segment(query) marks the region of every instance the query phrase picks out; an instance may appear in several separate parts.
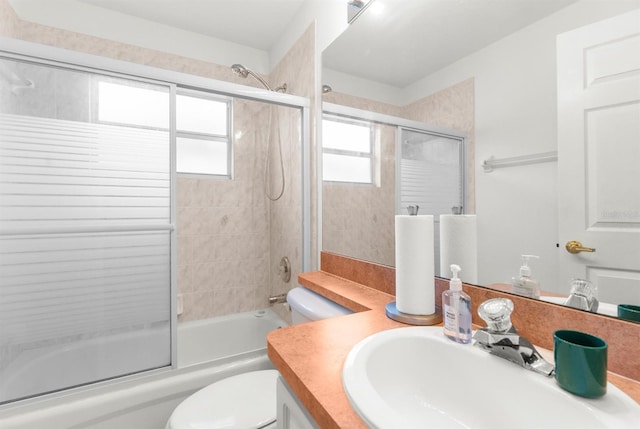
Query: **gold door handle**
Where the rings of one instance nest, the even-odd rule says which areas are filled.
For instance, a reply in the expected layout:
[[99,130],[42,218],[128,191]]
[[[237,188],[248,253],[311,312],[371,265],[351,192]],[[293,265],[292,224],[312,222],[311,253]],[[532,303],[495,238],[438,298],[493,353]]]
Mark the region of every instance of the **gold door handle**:
[[596,248],[584,247],[581,242],[577,241],[570,241],[568,242],[567,242],[565,247],[568,252],[574,254],[580,253],[581,252],[595,252]]

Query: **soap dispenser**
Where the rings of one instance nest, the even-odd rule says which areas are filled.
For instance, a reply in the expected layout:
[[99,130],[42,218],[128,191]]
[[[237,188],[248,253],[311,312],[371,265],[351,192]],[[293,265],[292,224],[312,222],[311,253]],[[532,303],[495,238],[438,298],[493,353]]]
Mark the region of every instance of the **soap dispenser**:
[[443,292],[442,297],[442,301],[444,320],[444,334],[450,339],[459,343],[467,344],[471,342],[472,338],[471,321],[472,321],[471,312],[471,297],[462,290],[462,283],[458,275],[462,268],[453,263],[450,267],[453,275],[450,281],[450,289]]
[[531,298],[539,299],[540,295],[539,283],[531,276],[531,269],[529,266],[530,259],[539,259],[539,256],[533,255],[522,255],[522,265],[520,268],[520,276],[512,278],[512,292],[515,294]]

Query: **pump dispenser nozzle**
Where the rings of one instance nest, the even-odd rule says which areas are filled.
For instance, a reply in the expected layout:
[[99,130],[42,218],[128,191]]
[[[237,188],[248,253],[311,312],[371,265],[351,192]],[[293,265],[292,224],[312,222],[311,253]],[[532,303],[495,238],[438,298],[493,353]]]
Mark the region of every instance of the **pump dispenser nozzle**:
[[453,276],[450,280],[450,290],[455,291],[461,291],[462,289],[462,283],[459,277],[458,278],[458,274],[461,270],[460,266],[459,266],[455,264],[451,264],[450,266]]
[[521,255],[522,262],[522,266],[520,268],[520,275],[530,277],[531,275],[531,269],[528,264],[531,259],[539,259],[539,256],[535,255]]
[[540,295],[538,282],[531,277],[531,269],[528,264],[533,259],[539,259],[539,256],[535,255],[521,255],[522,260],[522,264],[519,272],[520,274],[518,278],[514,277],[512,280],[512,292],[520,295],[538,299]]

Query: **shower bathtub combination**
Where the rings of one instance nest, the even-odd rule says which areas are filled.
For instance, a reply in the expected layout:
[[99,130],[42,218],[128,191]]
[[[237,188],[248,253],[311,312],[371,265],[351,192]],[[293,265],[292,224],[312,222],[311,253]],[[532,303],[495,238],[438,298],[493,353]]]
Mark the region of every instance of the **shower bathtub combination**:
[[[266,354],[266,335],[273,330],[288,325],[270,309],[266,309],[203,320],[180,323],[177,328],[178,342],[178,361],[176,369],[158,370],[146,375],[139,375],[115,381],[109,381],[75,389],[40,400],[26,400],[23,404],[0,407],[0,426],[4,429],[62,428],[75,429],[101,429],[124,428],[149,429],[163,428],[174,408],[183,400],[196,391],[214,382],[234,375],[256,370],[273,368]],[[64,353],[91,353],[91,351],[69,349],[41,357],[43,361],[48,358],[59,360],[65,360]],[[35,376],[39,373],[37,367],[31,367],[29,373]]]
[[[212,383],[241,373],[274,368],[266,354],[266,334],[287,324],[265,305],[262,292],[271,285],[271,270],[263,263],[275,255],[303,255],[292,259],[294,275],[310,266],[310,210],[269,211],[269,203],[286,195],[288,204],[309,208],[311,175],[303,154],[310,153],[310,98],[287,94],[285,82],[273,88],[256,73],[237,63],[231,69],[237,76],[255,78],[264,90],[200,76],[17,40],[0,40],[0,65],[10,79],[0,79],[0,90],[12,95],[0,107],[0,133],[7,148],[0,157],[5,166],[2,193],[16,197],[2,199],[0,289],[0,428],[5,429],[40,429],[163,428],[174,408],[191,394]],[[195,236],[230,236],[239,244],[233,258],[241,262],[223,279],[212,279],[201,289],[243,287],[247,292],[242,308],[254,311],[171,325],[177,313],[176,293],[186,284],[196,285],[198,279],[173,275],[195,260],[183,259],[177,249]],[[179,171],[193,176],[178,176],[179,151],[204,150],[215,146],[216,158],[211,165],[184,165]],[[227,261],[228,241],[213,239],[203,242],[202,255],[211,256],[211,266]],[[223,314],[237,310],[223,300],[212,302],[208,310]],[[206,202],[191,198],[205,181]],[[285,183],[285,164],[297,167]],[[284,226],[281,235],[270,226]],[[210,176],[225,177],[231,180],[210,180]],[[237,211],[238,201],[248,202]],[[206,210],[206,222],[198,215]],[[255,248],[244,243],[261,243]]]

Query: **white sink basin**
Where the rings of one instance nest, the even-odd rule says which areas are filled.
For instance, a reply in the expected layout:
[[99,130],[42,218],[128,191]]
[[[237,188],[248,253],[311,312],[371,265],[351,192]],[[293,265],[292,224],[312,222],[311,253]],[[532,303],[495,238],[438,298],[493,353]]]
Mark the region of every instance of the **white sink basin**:
[[606,395],[597,399],[580,398],[561,389],[552,377],[546,377],[469,345],[457,344],[443,336],[441,327],[407,327],[380,332],[358,343],[349,353],[342,372],[343,384],[353,408],[368,425],[375,428],[552,428],[637,428],[640,421],[640,405],[610,383]]

